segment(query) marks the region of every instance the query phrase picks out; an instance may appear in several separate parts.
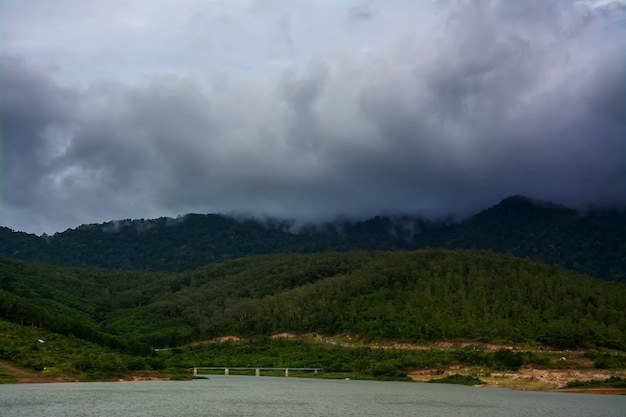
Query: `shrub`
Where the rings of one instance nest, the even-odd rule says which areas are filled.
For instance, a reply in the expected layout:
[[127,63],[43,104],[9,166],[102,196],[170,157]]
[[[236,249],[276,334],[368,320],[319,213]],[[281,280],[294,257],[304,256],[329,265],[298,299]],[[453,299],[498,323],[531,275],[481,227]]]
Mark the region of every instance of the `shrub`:
[[506,349],[498,349],[494,354],[494,367],[499,370],[518,370],[524,363],[524,354],[521,352],[514,352],[510,350]]
[[453,374],[445,377],[444,378],[434,379],[429,380],[428,382],[433,383],[440,383],[453,384],[468,385],[472,386],[485,384],[485,382],[475,377],[466,375]]

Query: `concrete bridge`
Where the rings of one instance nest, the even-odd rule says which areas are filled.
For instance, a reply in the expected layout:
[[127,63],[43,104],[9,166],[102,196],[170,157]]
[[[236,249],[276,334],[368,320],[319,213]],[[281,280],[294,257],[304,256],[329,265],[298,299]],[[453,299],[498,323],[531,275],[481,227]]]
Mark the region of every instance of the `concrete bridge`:
[[285,378],[289,376],[289,370],[296,371],[308,371],[316,373],[319,371],[323,370],[323,368],[317,368],[281,367],[194,367],[188,369],[193,370],[194,377],[197,376],[198,370],[224,370],[224,376],[228,377],[230,370],[255,370],[255,376],[259,378],[261,370],[268,371],[284,371]]

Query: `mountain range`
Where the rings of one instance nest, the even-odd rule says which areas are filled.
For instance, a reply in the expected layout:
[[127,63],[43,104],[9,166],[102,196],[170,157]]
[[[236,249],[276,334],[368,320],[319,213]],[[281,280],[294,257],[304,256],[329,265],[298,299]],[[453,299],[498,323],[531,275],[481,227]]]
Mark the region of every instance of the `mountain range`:
[[448,220],[433,221],[417,216],[382,216],[360,221],[343,219],[330,223],[304,226],[295,230],[292,222],[274,219],[266,220],[239,218],[218,214],[190,214],[176,218],[162,218],[150,220],[123,220],[84,225],[49,236],[38,236],[0,227],[0,256],[67,266],[94,266],[106,268],[180,271],[192,269],[211,263],[253,255],[277,253],[312,253],[334,251],[382,250],[386,251],[409,250],[431,247],[454,249],[487,249],[564,267],[583,274],[608,280],[626,282],[626,209],[595,209],[582,211],[513,195],[496,205],[460,222]]
[[[583,212],[514,195],[464,221],[429,221],[416,216],[378,217],[364,221],[344,220],[295,229],[289,221],[244,219],[214,214],[143,220],[126,220],[80,226],[51,236],[38,236],[0,228],[0,333],[5,335],[0,344],[0,381],[16,381],[15,366],[52,378],[116,379],[131,372],[182,372],[192,364],[213,363],[247,366],[252,363],[268,366],[318,366],[333,372],[352,372],[369,378],[406,376],[406,370],[461,363],[493,370],[561,366],[544,347],[588,350],[577,359],[598,368],[625,369],[626,349],[626,246],[626,212],[619,210],[591,210]],[[360,344],[428,344],[440,341],[538,346],[534,353],[460,348],[449,351],[370,348]],[[274,339],[283,333],[298,338],[292,341]],[[337,337],[352,341],[347,345],[334,342]],[[244,342],[212,343],[235,338]]]

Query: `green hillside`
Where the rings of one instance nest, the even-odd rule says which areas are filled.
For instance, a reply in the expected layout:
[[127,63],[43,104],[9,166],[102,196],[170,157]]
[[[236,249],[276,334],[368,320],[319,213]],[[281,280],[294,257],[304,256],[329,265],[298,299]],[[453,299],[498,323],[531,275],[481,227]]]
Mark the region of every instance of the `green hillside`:
[[[584,277],[567,270],[488,251],[428,250],[410,252],[374,252],[264,255],[231,260],[180,273],[112,270],[56,266],[0,259],[0,320],[3,336],[0,346],[0,359],[41,372],[42,366],[60,374],[123,375],[141,369],[151,372],[173,369],[180,371],[201,361],[221,359],[235,365],[251,359],[264,366],[279,366],[286,361],[327,368],[390,377],[409,366],[466,361],[492,366],[500,360],[521,364],[540,360],[532,355],[498,358],[493,353],[460,351],[430,353],[383,351],[301,340],[278,342],[268,337],[284,331],[302,335],[343,336],[366,343],[385,341],[426,344],[441,340],[490,342],[533,346],[539,344],[561,348],[599,348],[626,349],[626,285]],[[235,344],[193,344],[223,336],[239,336],[250,342]],[[625,366],[617,356],[601,359],[612,366]],[[37,339],[57,341],[53,344],[39,345]]]
[[[336,274],[321,280],[316,279],[319,268],[306,273],[312,283],[258,300],[245,299],[223,308],[224,325],[218,322],[216,328],[237,334],[270,334],[283,331],[358,334],[361,338],[412,341],[451,339],[524,342],[536,341],[554,346],[568,347],[597,344],[603,346],[624,347],[626,321],[623,314],[626,309],[625,286],[617,283],[606,283],[576,275],[564,270],[489,252],[428,250],[409,253],[405,252],[367,254],[368,260],[357,267],[342,264],[342,260],[350,257],[335,255]],[[209,287],[198,286],[195,290],[181,291],[169,301],[191,306]],[[320,263],[331,263],[333,258],[320,258]],[[182,308],[181,314],[188,315],[190,310]]]
[[493,341],[536,342],[559,346],[601,345],[620,348],[626,346],[626,286],[584,277],[566,270],[491,252],[470,251],[423,250],[415,252],[379,252],[267,255],[228,261],[181,273],[158,273],[57,267],[6,260],[1,265],[0,311],[2,316],[16,323],[46,328],[138,354],[150,347],[162,347],[229,334],[248,336],[283,332],[336,334],[352,333],[364,338],[421,341],[445,339],[465,339]]
[[[154,358],[128,354],[90,341],[72,336],[68,336],[38,327],[19,325],[0,318],[0,383],[13,383],[22,378],[29,382],[106,379],[131,375],[135,372],[156,371],[165,367]],[[9,367],[3,367],[3,363],[10,363]],[[21,370],[16,373],[14,367]]]

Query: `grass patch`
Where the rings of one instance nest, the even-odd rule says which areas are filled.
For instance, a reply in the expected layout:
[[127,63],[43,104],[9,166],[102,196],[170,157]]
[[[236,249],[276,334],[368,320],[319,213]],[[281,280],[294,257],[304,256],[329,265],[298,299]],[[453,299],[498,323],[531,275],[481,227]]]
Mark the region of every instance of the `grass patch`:
[[0,369],[0,384],[9,383],[15,383],[16,381],[16,376],[11,373],[1,368]]

